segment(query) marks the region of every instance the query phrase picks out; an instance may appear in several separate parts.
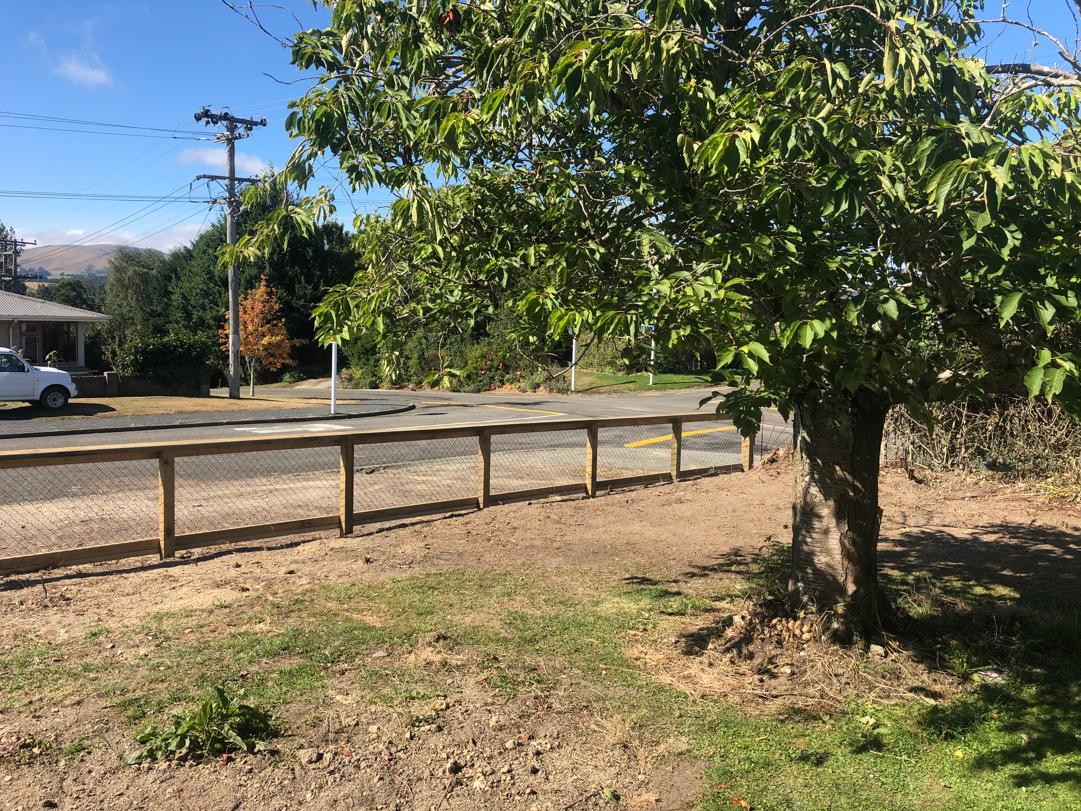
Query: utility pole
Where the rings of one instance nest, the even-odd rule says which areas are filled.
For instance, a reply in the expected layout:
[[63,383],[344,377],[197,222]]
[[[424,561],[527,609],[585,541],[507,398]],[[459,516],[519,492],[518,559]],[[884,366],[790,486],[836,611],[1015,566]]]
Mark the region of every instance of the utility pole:
[[[24,247],[38,244],[34,242],[16,239],[13,231],[8,230],[9,237],[0,236],[0,290],[15,292],[17,282],[41,278],[38,274],[19,274],[18,259]],[[1,234],[4,229],[0,229]]]
[[[253,178],[237,178],[235,174],[235,141],[249,136],[255,127],[267,125],[266,119],[253,119],[237,118],[227,111],[213,112],[205,107],[194,115],[195,122],[202,122],[206,125],[224,125],[225,131],[217,135],[217,140],[227,145],[227,176],[199,175],[196,179],[220,180],[226,182],[226,231],[228,244],[235,245],[237,241],[236,220],[239,213],[239,200],[236,194],[236,182],[258,182]],[[228,271],[229,325],[229,398],[239,399],[242,373],[240,359],[239,294],[239,279],[237,266],[233,262]]]

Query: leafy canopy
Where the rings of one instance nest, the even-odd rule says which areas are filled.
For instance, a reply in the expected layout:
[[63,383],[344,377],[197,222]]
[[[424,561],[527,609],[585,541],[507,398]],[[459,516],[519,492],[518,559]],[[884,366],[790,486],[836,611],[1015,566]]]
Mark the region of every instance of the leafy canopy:
[[[744,427],[752,428],[762,405],[788,407],[814,388],[914,407],[933,399],[1025,390],[1079,406],[1078,313],[1081,179],[1078,92],[1069,82],[1002,80],[976,55],[978,2],[934,0],[771,0],[755,4],[707,0],[512,0],[433,4],[399,0],[339,0],[328,28],[296,35],[293,63],[320,76],[314,87],[294,104],[287,126],[301,142],[278,182],[308,185],[319,162],[333,154],[353,187],[387,186],[401,196],[388,214],[357,220],[362,265],[352,283],[335,287],[316,311],[322,337],[376,334],[440,314],[465,324],[492,311],[493,294],[509,299],[537,340],[576,330],[634,336],[647,324],[669,345],[707,341],[736,389],[726,404]],[[271,215],[262,231],[243,239],[238,252],[256,254],[284,227],[310,228],[333,211],[333,193],[325,187]]]

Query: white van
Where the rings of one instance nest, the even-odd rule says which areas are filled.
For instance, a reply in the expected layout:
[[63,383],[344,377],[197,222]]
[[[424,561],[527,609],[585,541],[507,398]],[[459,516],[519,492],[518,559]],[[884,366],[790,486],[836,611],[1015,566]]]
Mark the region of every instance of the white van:
[[47,411],[58,411],[66,406],[70,398],[77,395],[77,390],[70,375],[66,372],[55,368],[32,366],[13,351],[4,347],[0,347],[0,401],[24,401],[31,404],[38,404]]

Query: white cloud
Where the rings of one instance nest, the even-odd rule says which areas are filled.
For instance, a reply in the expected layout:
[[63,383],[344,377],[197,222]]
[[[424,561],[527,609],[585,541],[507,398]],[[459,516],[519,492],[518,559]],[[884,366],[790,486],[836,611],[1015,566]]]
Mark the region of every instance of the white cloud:
[[[227,155],[224,147],[218,148],[210,147],[208,148],[191,148],[181,151],[178,156],[179,162],[185,165],[199,165],[215,169],[223,173],[227,170]],[[269,169],[270,165],[258,156],[237,152],[235,159],[237,171],[242,174],[255,176],[263,173]]]
[[77,85],[92,88],[110,86],[114,83],[113,78],[101,63],[99,58],[94,55],[83,57],[72,55],[68,55],[61,58],[60,62],[53,68],[53,73],[63,77]]

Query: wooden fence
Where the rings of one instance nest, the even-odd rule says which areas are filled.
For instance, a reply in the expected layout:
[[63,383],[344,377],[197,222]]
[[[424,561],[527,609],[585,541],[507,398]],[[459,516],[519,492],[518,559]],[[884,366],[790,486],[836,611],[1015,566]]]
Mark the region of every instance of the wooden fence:
[[[685,469],[682,465],[684,424],[727,420],[723,414],[689,414],[607,418],[509,422],[430,428],[380,429],[345,433],[331,432],[300,435],[92,446],[49,449],[0,451],[0,470],[143,460],[156,460],[158,485],[158,537],[0,558],[0,576],[46,569],[149,555],[171,558],[179,551],[228,543],[335,530],[344,537],[360,525],[554,497],[581,496],[590,498],[610,489],[664,483],[749,469],[753,463],[753,438],[742,438],[740,463]],[[338,509],[336,514],[184,534],[176,534],[176,459],[181,458],[317,448],[339,448]],[[358,511],[354,511],[354,448],[359,445],[428,441],[474,437],[477,442],[477,496]],[[493,494],[491,486],[492,436],[572,431],[583,431],[584,463],[580,482]],[[665,425],[671,429],[671,466],[666,472],[598,480],[599,437],[601,429]]]

